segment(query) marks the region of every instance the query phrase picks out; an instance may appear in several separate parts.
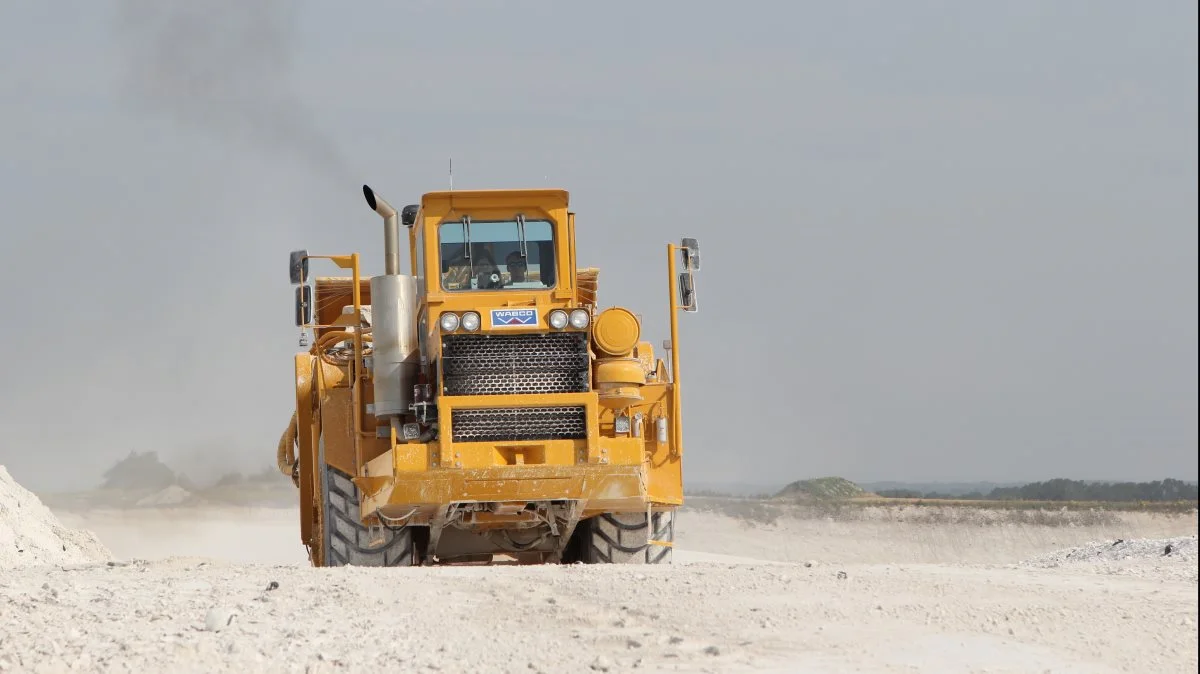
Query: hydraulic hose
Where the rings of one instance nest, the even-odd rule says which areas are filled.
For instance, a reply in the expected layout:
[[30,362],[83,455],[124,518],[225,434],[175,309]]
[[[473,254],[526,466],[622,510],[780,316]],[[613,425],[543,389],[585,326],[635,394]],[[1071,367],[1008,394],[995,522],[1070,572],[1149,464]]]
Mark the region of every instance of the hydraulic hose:
[[[293,411],[289,424],[281,436],[277,448],[277,468],[282,474],[291,478],[298,484],[298,479],[295,470],[297,464],[296,451],[296,443],[298,435],[298,415]],[[347,331],[338,331],[325,334],[311,347],[310,353],[320,357],[322,361],[338,367],[346,362],[338,362],[327,352],[333,344],[353,338],[354,333]],[[367,333],[362,335],[363,341],[370,341],[371,335]]]
[[[322,361],[335,366],[342,366],[347,364],[348,360],[346,357],[337,359],[327,352],[333,344],[353,338],[354,333],[346,331],[329,332],[323,336],[311,347],[310,353],[320,357]],[[368,342],[372,341],[372,336],[369,332],[365,332],[360,336],[364,342]],[[364,348],[364,355],[370,351]]]
[[295,446],[298,433],[298,423],[297,414],[293,413],[290,421],[279,441],[277,452],[277,466],[282,474],[296,480],[294,472],[297,461],[296,459]]

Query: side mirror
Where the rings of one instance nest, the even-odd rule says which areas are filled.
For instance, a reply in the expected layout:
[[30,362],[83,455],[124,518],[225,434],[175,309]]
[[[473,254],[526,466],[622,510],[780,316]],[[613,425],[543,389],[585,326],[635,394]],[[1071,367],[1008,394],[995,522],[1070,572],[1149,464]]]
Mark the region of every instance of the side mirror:
[[295,321],[297,327],[302,327],[312,322],[312,286],[304,285],[296,287],[295,294]]
[[700,271],[700,254],[697,240],[694,238],[683,238],[681,244],[685,269],[692,271]]
[[309,264],[307,249],[290,252],[290,279],[292,284],[296,285],[304,283],[308,280]]
[[418,205],[412,204],[403,207],[400,217],[402,225],[409,227],[413,226],[415,222],[418,209]]
[[685,311],[692,312],[698,311],[696,293],[693,275],[690,271],[686,271],[679,274],[680,307]]

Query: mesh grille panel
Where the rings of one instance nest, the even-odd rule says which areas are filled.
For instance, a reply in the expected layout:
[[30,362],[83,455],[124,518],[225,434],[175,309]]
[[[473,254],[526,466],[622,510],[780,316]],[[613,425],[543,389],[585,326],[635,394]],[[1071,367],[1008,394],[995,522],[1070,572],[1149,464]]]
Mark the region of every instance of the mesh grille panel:
[[453,409],[451,423],[453,442],[479,442],[566,439],[586,439],[586,415],[584,406],[556,406],[552,407],[509,408]]
[[453,395],[526,394],[579,392],[587,391],[587,372],[543,372],[537,373],[482,374],[447,376],[444,379],[448,394]]
[[574,393],[587,391],[589,363],[586,333],[544,333],[516,335],[448,335],[443,338],[442,349],[443,380],[446,395],[473,395]]

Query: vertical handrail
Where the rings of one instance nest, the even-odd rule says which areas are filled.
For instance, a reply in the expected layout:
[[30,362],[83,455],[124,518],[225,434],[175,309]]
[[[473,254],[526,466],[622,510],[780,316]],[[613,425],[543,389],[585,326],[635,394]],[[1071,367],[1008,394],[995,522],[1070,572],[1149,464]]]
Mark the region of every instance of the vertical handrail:
[[354,434],[355,472],[356,476],[363,476],[363,471],[361,406],[362,408],[361,389],[363,354],[360,275],[359,254],[354,252],[351,256],[351,262],[353,279],[352,294],[354,306],[354,326],[353,337],[354,359],[351,371],[352,377],[352,399],[354,426]]
[[[578,285],[577,274],[578,270],[575,225],[575,214],[567,211],[567,224],[569,248],[566,275],[560,278],[566,279],[572,293],[578,298]],[[562,286],[561,279],[556,285]],[[576,306],[578,302],[572,304]]]
[[677,455],[682,455],[681,399],[679,385],[680,381],[679,368],[678,314],[679,310],[676,264],[677,245],[667,243],[670,298],[670,330],[672,346],[671,350],[672,374],[672,425],[675,450]]

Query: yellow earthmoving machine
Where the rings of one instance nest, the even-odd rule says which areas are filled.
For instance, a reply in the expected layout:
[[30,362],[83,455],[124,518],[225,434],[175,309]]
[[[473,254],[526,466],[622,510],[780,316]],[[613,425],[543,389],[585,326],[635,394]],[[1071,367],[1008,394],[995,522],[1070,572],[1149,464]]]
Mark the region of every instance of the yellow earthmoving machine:
[[[362,278],[359,254],[311,255],[300,249],[289,256],[300,345],[312,347],[295,355],[295,413],[276,450],[279,469],[299,487],[300,537],[314,566],[407,566],[456,563],[670,563],[676,510],[683,502],[678,312],[697,310],[694,274],[701,267],[695,239],[667,245],[670,322],[670,369],[643,337],[639,316],[625,308],[598,305],[598,270],[576,268],[575,219],[564,189],[433,191],[399,212],[364,185],[366,204],[384,219],[384,275]],[[329,260],[349,275],[309,278],[310,260]],[[408,230],[409,275],[400,273],[400,224]]]

